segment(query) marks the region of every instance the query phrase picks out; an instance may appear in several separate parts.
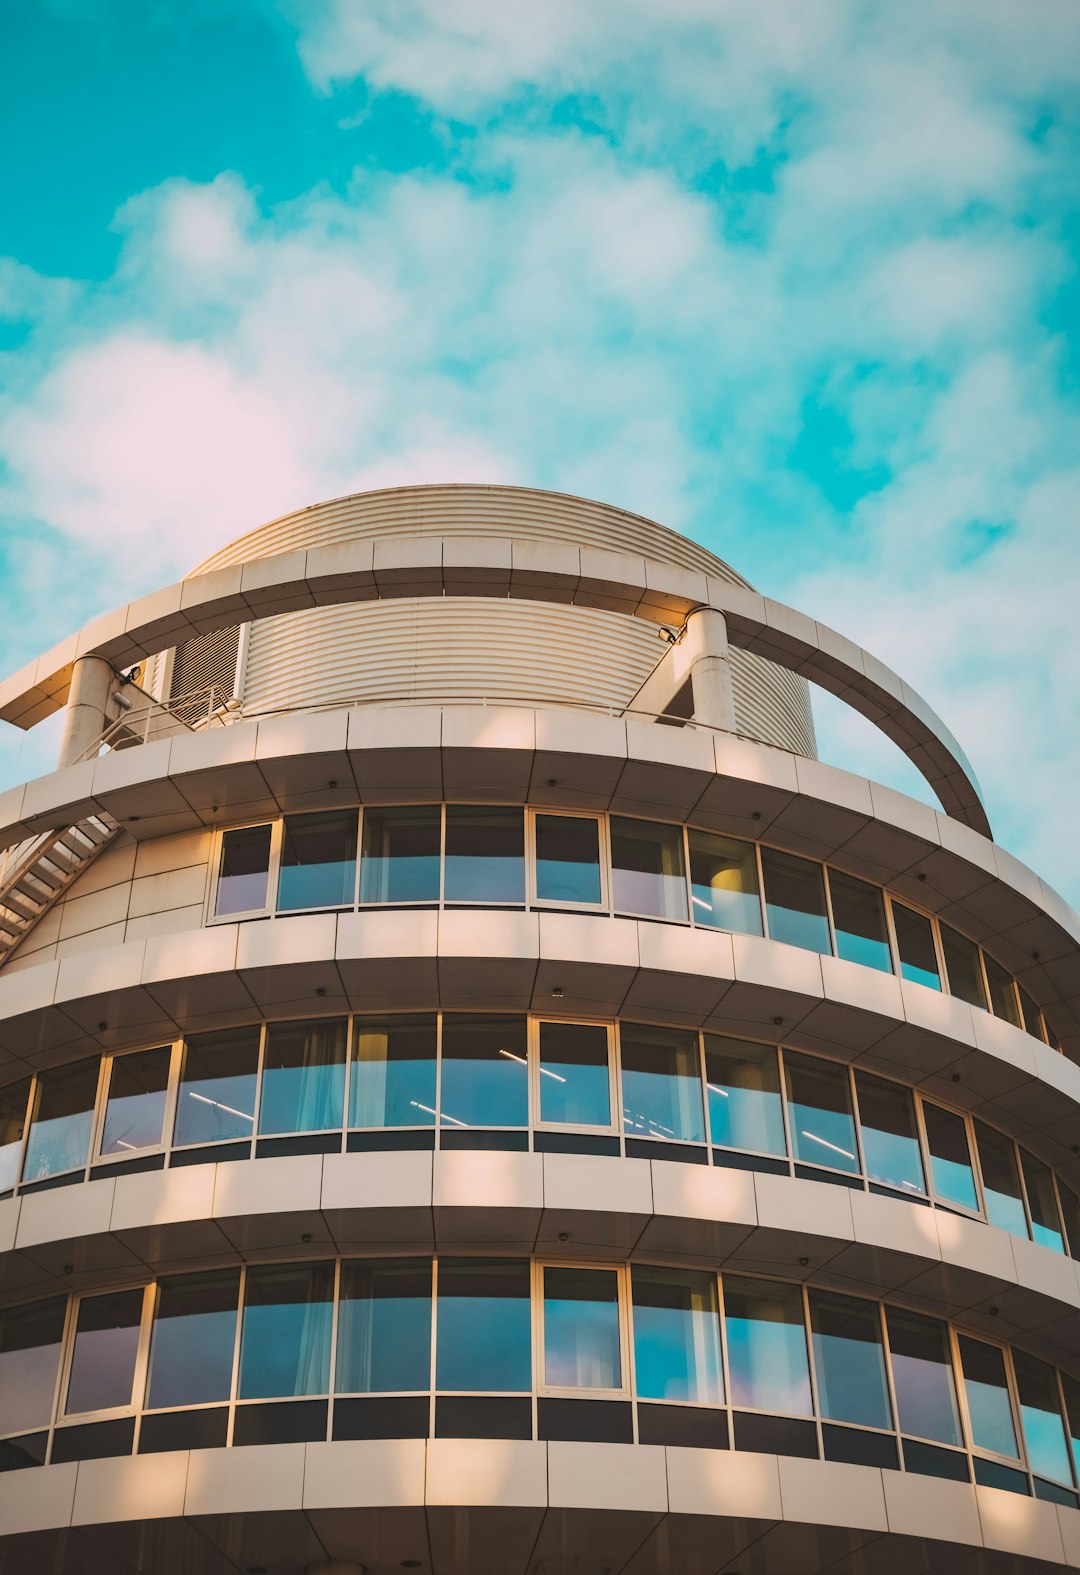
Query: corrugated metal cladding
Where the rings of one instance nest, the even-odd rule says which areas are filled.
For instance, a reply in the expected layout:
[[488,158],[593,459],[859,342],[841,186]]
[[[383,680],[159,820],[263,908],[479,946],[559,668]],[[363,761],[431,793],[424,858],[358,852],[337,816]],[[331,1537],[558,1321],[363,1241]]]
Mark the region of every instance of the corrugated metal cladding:
[[169,689],[170,697],[182,696],[216,685],[226,699],[235,695],[239,644],[240,628],[237,626],[193,638],[177,647]]

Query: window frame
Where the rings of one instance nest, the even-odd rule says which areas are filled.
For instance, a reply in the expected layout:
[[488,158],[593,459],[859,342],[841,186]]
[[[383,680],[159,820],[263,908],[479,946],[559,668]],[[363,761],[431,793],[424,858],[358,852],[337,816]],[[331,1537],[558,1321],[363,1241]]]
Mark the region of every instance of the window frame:
[[[1019,1470],[1030,1476],[1010,1346],[1006,1341],[976,1333],[968,1329],[959,1330],[951,1320],[947,1320],[955,1374],[959,1380],[957,1389],[962,1428],[966,1446],[973,1458],[980,1458]],[[960,1343],[963,1337],[997,1350],[1001,1353],[1011,1419],[1018,1452],[1016,1456],[1008,1456],[975,1444],[967,1393],[967,1380],[963,1365]]]
[[[916,1114],[927,1185],[927,1196],[932,1206],[954,1213],[960,1217],[988,1223],[981,1175],[971,1113],[950,1106],[935,1098],[930,1098],[914,1087]],[[973,1211],[952,1200],[943,1198],[938,1194],[934,1179],[932,1155],[925,1123],[924,1109],[927,1104],[942,1110],[951,1116],[959,1118],[963,1123],[977,1205]]]
[[[575,1134],[598,1134],[617,1137],[621,1129],[619,1118],[621,1110],[621,1081],[614,1020],[577,1017],[569,1018],[548,1014],[530,1012],[527,1016],[527,1055],[529,1066],[530,1127],[536,1131]],[[542,1087],[541,1083],[540,1044],[541,1029],[546,1024],[603,1028],[606,1034],[609,1110],[609,1123],[605,1125],[544,1121],[541,1116]],[[441,1046],[441,1017],[440,1013],[440,1050]]]
[[[693,928],[692,911],[692,884],[690,880],[687,826],[685,822],[608,810],[603,813],[606,831],[606,858],[601,855],[608,871],[608,913],[614,917],[632,921]],[[616,907],[614,897],[615,871],[613,855],[612,821],[617,818],[652,826],[672,827],[679,831],[679,844],[683,866],[682,877],[687,918],[662,916]]]
[[[576,1258],[565,1260],[548,1256],[537,1256],[532,1259],[531,1283],[534,1390],[538,1397],[577,1398],[588,1400],[631,1399],[631,1356],[629,1346],[630,1326],[627,1315],[627,1264],[590,1259],[580,1260]],[[544,1293],[545,1273],[548,1268],[614,1273],[616,1277],[616,1301],[620,1348],[620,1388],[600,1388],[547,1384],[546,1379],[546,1302]]]
[[[572,809],[559,806],[526,805],[526,911],[563,912],[611,916],[612,868],[610,837],[610,812],[603,810]],[[565,900],[542,899],[537,895],[536,874],[538,865],[536,822],[542,816],[596,821],[598,829],[598,870],[600,882],[600,899],[598,903],[584,903]]]
[[[116,1051],[102,1056],[102,1074],[99,1083],[93,1126],[90,1162],[90,1172],[105,1166],[132,1164],[141,1159],[168,1154],[173,1146],[171,1140],[179,1091],[180,1067],[185,1040],[183,1035],[171,1041],[130,1050]],[[137,1149],[129,1154],[105,1154],[101,1151],[115,1065],[127,1057],[156,1049],[170,1051],[162,1119],[162,1136],[157,1144]]]
[[[57,1399],[53,1425],[56,1429],[74,1427],[102,1420],[121,1419],[133,1414],[138,1418],[146,1390],[151,1326],[148,1311],[156,1301],[156,1280],[150,1280],[146,1284],[97,1288],[72,1294],[69,1306]],[[79,1312],[83,1303],[108,1294],[122,1294],[138,1291],[142,1297],[132,1376],[130,1398],[126,1403],[85,1412],[68,1412],[69,1390],[75,1352]],[[137,1450],[137,1430],[132,1447]]]
[[[277,896],[281,849],[284,835],[284,813],[274,817],[259,817],[215,829],[211,850],[205,920],[206,927],[277,916]],[[233,832],[260,828],[270,826],[270,843],[267,866],[266,901],[261,907],[225,914],[217,914],[217,904],[225,839]]]
[[[361,851],[363,829],[363,806],[344,805],[337,808],[330,806],[317,809],[282,812],[277,819],[277,837],[271,851],[273,866],[272,899],[268,909],[270,916],[284,918],[313,913],[333,913],[358,911]],[[329,904],[283,909],[279,907],[279,886],[287,820],[318,815],[355,813],[356,819],[356,848],[351,898],[347,903]],[[243,914],[234,918],[249,917]]]
[[[629,1367],[629,1383],[635,1404],[673,1406],[728,1413],[732,1410],[728,1366],[728,1343],[726,1332],[723,1293],[723,1272],[703,1266],[697,1271],[691,1263],[674,1265],[647,1258],[632,1258],[624,1264],[626,1311],[627,1315],[626,1360]],[[636,1335],[633,1284],[633,1271],[635,1267],[644,1269],[653,1268],[666,1271],[687,1269],[713,1278],[716,1292],[716,1313],[720,1354],[720,1374],[723,1396],[719,1401],[647,1397],[641,1396],[638,1389],[636,1355]]]
[[[214,1272],[213,1267],[171,1271],[164,1265],[155,1271],[155,1278],[148,1287],[151,1292],[146,1341],[146,1361],[143,1379],[142,1398],[138,1403],[139,1411],[152,1416],[182,1412],[200,1411],[226,1407],[229,1411],[227,1437],[227,1445],[232,1443],[232,1408],[237,1396],[239,1365],[240,1335],[248,1264],[241,1260],[235,1266],[237,1273],[237,1298],[228,1397],[222,1400],[193,1402],[188,1404],[151,1407],[149,1399],[152,1370],[152,1346],[154,1326],[160,1300],[162,1280]],[[234,1266],[225,1264],[220,1266],[227,1272]],[[138,1432],[134,1449],[138,1450]]]

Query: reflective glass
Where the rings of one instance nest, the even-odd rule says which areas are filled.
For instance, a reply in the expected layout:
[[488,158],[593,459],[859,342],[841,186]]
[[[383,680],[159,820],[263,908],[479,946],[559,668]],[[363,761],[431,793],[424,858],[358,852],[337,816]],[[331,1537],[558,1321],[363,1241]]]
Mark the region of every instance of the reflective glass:
[[616,912],[687,922],[688,917],[686,884],[683,855],[683,835],[681,827],[666,824],[613,816],[610,823],[612,858],[613,901]]
[[762,849],[762,862],[769,933],[772,939],[823,954],[830,954],[832,950],[826,907],[822,865],[794,855]]
[[871,1075],[857,1072],[855,1077],[864,1163],[867,1176],[873,1181],[900,1189],[910,1194],[925,1196],[926,1188],[912,1096],[909,1090]]
[[52,1415],[67,1306],[67,1299],[62,1296],[0,1311],[0,1435],[23,1432],[48,1426]]
[[348,1025],[345,1018],[294,1023],[272,1024],[267,1029],[259,1118],[259,1133],[291,1133],[328,1130],[342,1126]]
[[247,1276],[241,1338],[239,1392],[241,1398],[287,1397],[327,1393],[328,1383],[334,1270],[331,1264],[250,1267]]
[[808,1358],[801,1289],[795,1286],[724,1276],[724,1316],[730,1375],[732,1404],[787,1415],[811,1416],[812,1412]]
[[716,1146],[774,1155],[787,1154],[780,1090],[778,1056],[775,1047],[706,1034],[705,1041],[706,1084],[711,1142]]
[[636,1391],[639,1398],[719,1405],[724,1397],[717,1287],[715,1274],[691,1270],[634,1266],[632,1271],[635,1378]]
[[942,948],[950,993],[967,1002],[985,1009],[986,1001],[978,946],[951,927],[942,923],[940,929]]
[[841,958],[888,972],[892,972],[892,959],[886,924],[883,895],[878,888],[854,877],[830,868],[828,874],[837,955]]
[[854,1173],[860,1170],[847,1069],[818,1059],[792,1053],[785,1053],[785,1068],[793,1156],[800,1161]]
[[705,1139],[698,1039],[696,1033],[684,1030],[623,1024],[620,1031],[624,1130],[628,1135],[698,1143]]
[[364,809],[359,899],[363,903],[393,903],[438,902],[440,894],[441,811],[435,808]]
[[444,899],[448,902],[503,903],[523,903],[525,898],[524,815],[523,809],[498,809],[450,805],[446,810]]
[[892,911],[902,978],[940,991],[942,987],[930,919],[893,900]]
[[957,1445],[961,1440],[955,1385],[946,1326],[933,1319],[895,1309],[887,1309],[887,1323],[894,1388],[901,1432],[941,1443]]
[[83,1168],[87,1160],[99,1074],[99,1063],[96,1059],[44,1072],[38,1077],[30,1130],[27,1143],[23,1180],[28,1182]]
[[23,1137],[25,1131],[31,1080],[27,1078],[0,1089],[0,1193],[12,1189],[19,1178],[20,1157]]
[[256,1026],[191,1035],[185,1043],[174,1127],[174,1144],[188,1146],[253,1136],[260,1031]]
[[689,830],[688,835],[693,917],[695,923],[734,932],[756,935],[763,934],[761,907],[754,845],[702,830]]
[[357,847],[357,811],[350,811],[285,816],[279,874],[277,906],[280,911],[327,907],[351,906],[354,902]]
[[1013,1352],[1022,1427],[1029,1465],[1034,1473],[1047,1479],[1072,1486],[1069,1443],[1062,1417],[1056,1375],[1051,1366],[1020,1351]]
[[1074,1192],[1059,1180],[1058,1191],[1067,1241],[1067,1249],[1074,1258],[1080,1258],[1080,1200]]
[[827,1292],[810,1291],[810,1314],[820,1415],[831,1420],[889,1429],[892,1425],[878,1304]]
[[350,1127],[401,1127],[434,1125],[436,1109],[437,1048],[437,1016],[427,1014],[354,1019],[353,1061],[350,1088]]
[[1066,1413],[1066,1417],[1074,1471],[1080,1481],[1080,1383],[1063,1371],[1060,1374]]
[[123,1154],[161,1145],[172,1051],[170,1046],[116,1057],[112,1063],[107,1104],[103,1125],[100,1151],[102,1155]]
[[1031,1220],[1032,1237],[1035,1241],[1060,1253],[1066,1251],[1055,1197],[1053,1180],[1049,1169],[1028,1152],[1021,1150],[1021,1161]]
[[991,1008],[995,1015],[1003,1018],[1018,1027],[1022,1026],[1016,991],[1011,975],[989,955],[984,954],[986,973],[989,990]]
[[925,1101],[922,1107],[935,1194],[939,1199],[973,1211],[979,1209],[978,1197],[969,1148],[966,1123],[961,1116]]
[[131,1403],[134,1372],[139,1339],[143,1294],[141,1289],[82,1298],[79,1305],[68,1383],[66,1410],[68,1414],[84,1413],[126,1406]]
[[227,831],[223,834],[216,896],[215,915],[220,916],[259,911],[266,907],[271,841],[271,825],[262,825]]
[[976,1447],[1011,1458],[1018,1458],[1018,1452],[1012,1407],[1009,1395],[1003,1351],[999,1348],[961,1335],[958,1340],[972,1440]]
[[544,1268],[544,1380],[548,1386],[590,1389],[620,1389],[622,1382],[617,1272],[613,1269],[584,1269],[560,1266]]
[[532,1386],[530,1273],[529,1262],[450,1260],[439,1261],[438,1275],[436,1383],[441,1391],[528,1392]]
[[239,1273],[235,1270],[169,1276],[160,1280],[151,1339],[148,1407],[165,1408],[225,1401],[230,1397],[239,1294]]
[[535,878],[537,902],[595,905],[600,904],[602,893],[599,848],[599,826],[597,820],[585,817],[538,813],[535,818],[536,864]]
[[551,1022],[542,1022],[539,1029],[539,1073],[540,1119],[548,1123],[611,1127],[611,1112],[608,1040],[608,1029],[598,1025]]
[[449,1013],[443,1017],[442,1056],[441,1125],[453,1127],[526,1127],[529,1113],[526,1021],[524,1016],[471,1016]]
[[430,1388],[431,1348],[432,1275],[431,1260],[417,1259],[380,1262],[354,1262],[342,1264],[336,1363],[336,1388],[339,1393],[421,1392]]
[[1011,1140],[976,1121],[975,1130],[988,1222],[1026,1239],[1029,1235],[1022,1195],[1014,1145]]
[[1044,1035],[1038,1006],[1032,998],[1019,984],[1017,988],[1022,1015],[1023,1026],[1028,1033],[1037,1038],[1044,1039]]

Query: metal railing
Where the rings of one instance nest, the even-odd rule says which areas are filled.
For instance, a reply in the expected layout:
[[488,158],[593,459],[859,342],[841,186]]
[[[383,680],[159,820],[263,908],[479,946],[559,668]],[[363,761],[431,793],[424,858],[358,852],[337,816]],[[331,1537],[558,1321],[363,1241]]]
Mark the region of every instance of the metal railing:
[[198,731],[214,725],[225,726],[241,717],[239,702],[218,684],[211,684],[164,701],[147,698],[147,703],[127,710],[107,727],[95,742],[78,757],[80,761],[94,758],[106,751],[137,746],[184,731]]

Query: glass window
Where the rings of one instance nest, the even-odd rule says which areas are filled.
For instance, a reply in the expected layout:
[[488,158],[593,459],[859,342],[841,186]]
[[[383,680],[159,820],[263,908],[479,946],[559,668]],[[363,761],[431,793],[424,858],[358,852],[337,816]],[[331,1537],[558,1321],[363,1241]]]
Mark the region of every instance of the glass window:
[[239,1274],[235,1269],[164,1277],[159,1283],[150,1350],[150,1372],[147,1405],[154,1409],[228,1401],[231,1389],[239,1291]]
[[127,1406],[131,1403],[144,1293],[140,1289],[87,1297],[80,1299],[69,1375],[66,1408],[68,1414],[85,1413]]
[[1059,1180],[1058,1191],[1068,1250],[1074,1258],[1080,1257],[1080,1200],[1074,1192]]
[[1011,975],[991,957],[984,953],[984,957],[991,1009],[995,1015],[1003,1018],[1018,1027],[1022,1026],[1015,985]]
[[544,1381],[548,1386],[593,1389],[622,1389],[622,1377],[617,1272],[613,1269],[587,1269],[559,1266],[544,1268]]
[[49,1426],[52,1416],[68,1299],[62,1296],[0,1311],[0,1435],[19,1433]]
[[355,1019],[349,1124],[353,1127],[401,1127],[433,1125],[436,1111],[437,1017],[435,1013]]
[[979,1122],[975,1122],[975,1130],[988,1222],[1026,1239],[1029,1235],[1020,1182],[1015,1147],[1012,1141]]
[[763,931],[755,851],[754,845],[702,830],[689,830],[688,835],[693,915],[694,923],[739,933],[761,935]]
[[116,1057],[112,1062],[108,1096],[103,1126],[100,1151],[102,1155],[123,1154],[161,1145],[172,1051],[170,1046]]
[[88,1154],[98,1082],[99,1063],[95,1058],[39,1074],[27,1147],[23,1180],[29,1182],[85,1167]]
[[769,932],[772,939],[823,954],[830,954],[832,950],[827,913],[822,868],[818,863],[794,855],[763,849],[762,858]]
[[971,1004],[986,1009],[986,1000],[978,946],[950,926],[942,923],[940,929],[942,948],[950,993]]
[[204,1144],[251,1137],[253,1132],[260,1033],[256,1026],[191,1035],[185,1043],[174,1128],[174,1143],[179,1146]]
[[1019,984],[1017,989],[1022,1015],[1023,1026],[1028,1033],[1039,1039],[1045,1039],[1039,1009],[1034,1000]]
[[455,1127],[526,1127],[529,1119],[526,1019],[522,1016],[469,1016],[451,1013],[443,1015],[441,1125]]
[[425,1392],[430,1386],[431,1350],[432,1276],[431,1261],[418,1259],[377,1262],[354,1262],[342,1264],[336,1366],[336,1388],[339,1393]]
[[393,903],[438,902],[440,894],[441,811],[438,807],[393,809],[364,809],[362,852],[359,898],[362,903]]
[[1065,1405],[1073,1466],[1079,1480],[1080,1478],[1080,1383],[1063,1371],[1060,1374]]
[[440,1260],[438,1274],[436,1383],[441,1391],[528,1392],[532,1386],[530,1266],[527,1261]]
[[1049,1169],[1028,1152],[1021,1150],[1021,1161],[1030,1214],[1032,1236],[1035,1241],[1060,1253],[1066,1251],[1054,1190],[1053,1180]]
[[887,1327],[900,1431],[913,1436],[957,1446],[961,1440],[955,1385],[946,1326],[936,1320],[896,1309],[887,1309]]
[[215,915],[220,916],[259,911],[266,908],[272,827],[268,824],[227,831],[223,834],[216,895]]
[[1009,1395],[1003,1351],[998,1347],[961,1335],[958,1341],[972,1441],[976,1447],[1011,1458],[1018,1458],[1018,1452],[1012,1407]]
[[941,1200],[972,1211],[980,1208],[969,1147],[966,1122],[961,1116],[925,1101],[922,1106],[935,1195]]
[[536,864],[535,877],[537,901],[596,906],[602,901],[598,821],[592,818],[539,813],[535,817]]
[[1017,1350],[1013,1355],[1023,1433],[1030,1467],[1036,1475],[1072,1486],[1068,1437],[1063,1422],[1055,1372],[1051,1366]]
[[909,1090],[868,1074],[856,1072],[855,1076],[864,1164],[870,1180],[924,1197],[926,1188],[912,1096]]
[[616,816],[611,821],[613,901],[616,912],[686,922],[688,917],[683,854],[683,835],[681,827]]
[[830,868],[828,876],[837,954],[840,958],[888,972],[892,972],[892,959],[886,923],[883,894],[878,888],[864,881]]
[[692,1031],[624,1024],[620,1028],[624,1130],[628,1135],[673,1141],[704,1142],[704,1126],[698,1036]]
[[539,1030],[539,1078],[540,1118],[542,1122],[570,1125],[610,1127],[612,1121],[610,1087],[608,1030],[604,1026],[557,1022],[541,1022]]
[[280,911],[328,907],[351,906],[354,900],[357,846],[357,811],[351,811],[285,816],[279,876],[277,905]]
[[847,1069],[815,1058],[793,1053],[785,1053],[785,1071],[793,1151],[796,1160],[854,1173],[858,1172],[859,1164]]
[[724,1397],[716,1275],[700,1271],[634,1266],[632,1272],[635,1375],[636,1389],[639,1398],[707,1404],[722,1404]]
[[328,1389],[332,1299],[334,1273],[331,1263],[251,1267],[247,1274],[241,1341],[239,1391],[240,1398],[288,1397],[326,1393]]
[[820,1415],[831,1420],[885,1429],[893,1427],[884,1359],[879,1308],[876,1303],[824,1292],[810,1292],[810,1315]]
[[22,1141],[25,1130],[31,1080],[27,1078],[0,1089],[0,1192],[5,1192],[14,1187],[18,1180]]
[[941,990],[941,982],[931,923],[928,918],[893,900],[892,909],[901,973],[905,980],[918,983],[935,990]]
[[502,903],[523,903],[525,898],[524,813],[521,809],[494,809],[466,806],[447,806],[446,814],[444,898],[447,902]]
[[724,1276],[724,1314],[733,1405],[790,1415],[808,1416],[812,1414],[810,1380],[801,1288],[797,1286]]
[[342,1126],[348,1025],[345,1019],[268,1025],[259,1116],[259,1133],[291,1133],[327,1130]]
[[706,1034],[704,1039],[707,1095],[711,1141],[717,1146],[773,1155],[787,1154],[780,1091],[778,1057],[776,1047]]

